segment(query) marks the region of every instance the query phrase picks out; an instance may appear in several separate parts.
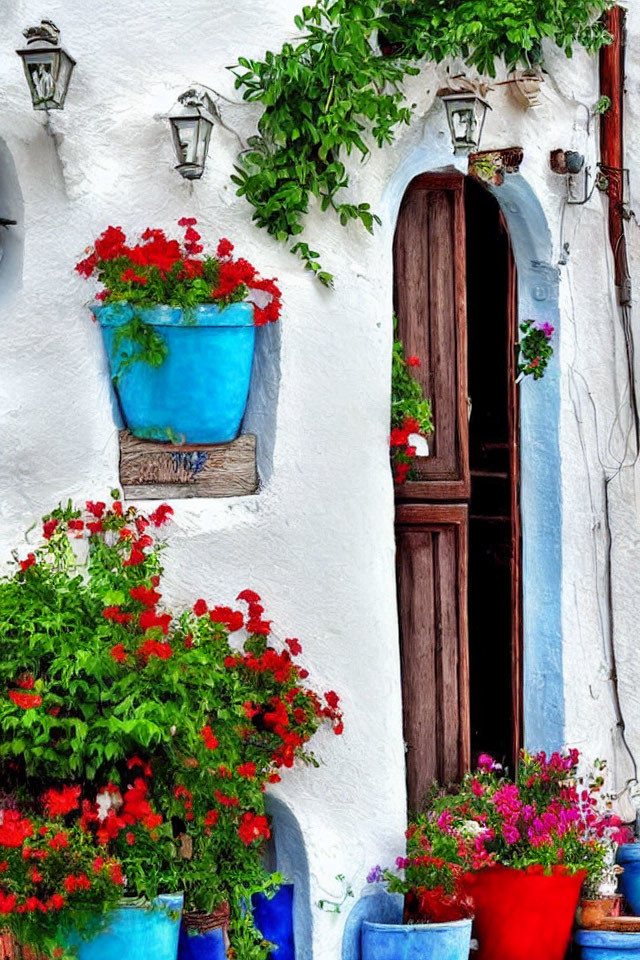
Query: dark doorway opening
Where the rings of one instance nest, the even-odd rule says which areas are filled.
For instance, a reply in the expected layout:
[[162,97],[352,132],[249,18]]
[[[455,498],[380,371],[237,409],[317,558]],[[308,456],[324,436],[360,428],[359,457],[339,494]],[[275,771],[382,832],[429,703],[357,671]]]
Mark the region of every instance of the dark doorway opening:
[[517,305],[515,269],[508,233],[496,199],[480,184],[468,177],[465,184],[468,364],[470,406],[469,437],[470,478],[468,606],[470,676],[471,760],[486,752],[512,770],[520,747],[521,710],[520,705],[520,536],[518,494],[518,414],[514,367],[514,344],[517,338]]

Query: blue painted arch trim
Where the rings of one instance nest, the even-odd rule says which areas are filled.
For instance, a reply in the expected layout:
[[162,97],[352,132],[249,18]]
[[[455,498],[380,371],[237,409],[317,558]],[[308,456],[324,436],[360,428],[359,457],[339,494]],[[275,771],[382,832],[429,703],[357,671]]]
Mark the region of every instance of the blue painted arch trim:
[[[564,746],[565,723],[562,636],[562,487],[560,441],[560,382],[557,333],[554,344],[556,355],[540,382],[527,378],[520,385],[521,450],[521,478],[520,505],[522,521],[523,570],[524,744],[529,749],[555,750]],[[508,226],[518,273],[518,296],[519,318],[551,323],[559,333],[559,269],[552,263],[553,243],[546,217],[537,196],[523,175],[506,175],[504,184],[491,190],[499,204]]]

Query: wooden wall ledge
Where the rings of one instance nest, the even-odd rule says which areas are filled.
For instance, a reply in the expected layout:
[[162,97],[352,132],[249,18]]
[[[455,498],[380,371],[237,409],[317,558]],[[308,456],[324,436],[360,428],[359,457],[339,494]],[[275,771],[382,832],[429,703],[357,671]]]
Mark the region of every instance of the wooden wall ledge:
[[258,478],[256,462],[256,437],[246,433],[230,443],[217,445],[197,444],[176,445],[166,442],[148,441],[135,437],[126,429],[120,432],[120,479],[125,499],[214,498],[244,496],[255,493],[258,487]]

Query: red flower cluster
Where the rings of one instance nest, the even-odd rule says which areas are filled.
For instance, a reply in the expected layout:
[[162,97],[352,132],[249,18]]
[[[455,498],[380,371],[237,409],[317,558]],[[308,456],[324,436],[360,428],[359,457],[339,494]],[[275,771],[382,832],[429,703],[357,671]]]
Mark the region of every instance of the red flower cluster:
[[420,433],[420,424],[413,417],[406,417],[400,428],[394,428],[391,433],[390,446],[395,451],[394,468],[394,478],[397,484],[404,483],[411,468],[411,463],[416,455],[416,447],[411,444],[409,438],[411,434]]
[[246,812],[242,817],[238,829],[238,833],[243,843],[248,846],[258,840],[269,839],[271,835],[268,821],[265,816],[257,815],[251,812]]
[[37,694],[29,694],[21,691],[11,690],[8,695],[12,702],[22,709],[25,710],[38,707],[42,704],[42,697]]
[[121,227],[110,226],[97,238],[93,250],[75,266],[76,272],[85,277],[97,276],[107,287],[96,296],[107,303],[114,294],[121,300],[136,292],[136,303],[140,296],[140,288],[149,287],[149,303],[176,302],[176,297],[185,296],[184,288],[193,285],[199,303],[216,303],[221,305],[248,300],[254,304],[254,322],[257,326],[276,321],[279,317],[281,308],[281,292],[274,280],[260,277],[254,267],[245,259],[233,259],[233,244],[225,238],[220,240],[215,257],[201,256],[203,249],[195,218],[182,217],[177,223],[185,229],[182,242],[167,237],[163,230],[148,228],[141,234],[141,242],[133,246],[127,244],[127,239]]
[[59,816],[63,816],[74,810],[79,808],[79,800],[81,789],[79,786],[68,786],[59,791],[51,789],[44,794],[43,801],[45,807],[50,816],[54,817]]

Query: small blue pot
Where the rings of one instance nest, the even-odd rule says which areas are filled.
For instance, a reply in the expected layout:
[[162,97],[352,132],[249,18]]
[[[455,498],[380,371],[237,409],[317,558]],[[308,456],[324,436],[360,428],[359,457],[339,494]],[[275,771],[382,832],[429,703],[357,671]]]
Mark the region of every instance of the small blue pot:
[[180,929],[178,952],[178,960],[225,960],[226,954],[224,935],[222,928],[218,928],[202,933],[190,933],[183,925]]
[[[180,309],[167,306],[137,309],[126,303],[93,305],[91,309],[101,327],[115,388],[126,425],[133,434],[144,439],[169,440],[178,443],[224,443],[233,440],[238,434],[248,398],[255,342],[253,304],[242,302],[224,308],[203,304],[186,314]],[[138,348],[132,340],[118,336],[119,328],[137,315],[164,340],[169,353],[159,367],[154,367],[143,361],[126,364],[127,357],[135,354]]]
[[617,855],[617,861],[624,869],[619,880],[619,889],[631,907],[634,915],[640,915],[640,842],[620,845]]
[[265,894],[254,894],[252,898],[252,910],[255,923],[263,938],[275,945],[277,949],[270,954],[273,960],[295,960],[295,950],[293,908],[294,888],[293,884],[284,884],[270,900]]
[[362,929],[362,960],[468,960],[470,948],[472,923],[471,919],[452,922],[433,924],[383,924],[364,921]]
[[179,930],[183,901],[183,894],[175,895],[160,895],[151,905],[133,901],[129,904],[123,901],[123,906],[113,912],[108,919],[108,926],[91,940],[86,941],[74,934],[69,939],[69,946],[75,946],[78,951],[78,960],[141,960],[148,957],[154,960],[177,960]]
[[622,933],[610,931],[582,930],[575,935],[575,941],[581,948],[581,960],[623,960],[640,960],[640,933]]

